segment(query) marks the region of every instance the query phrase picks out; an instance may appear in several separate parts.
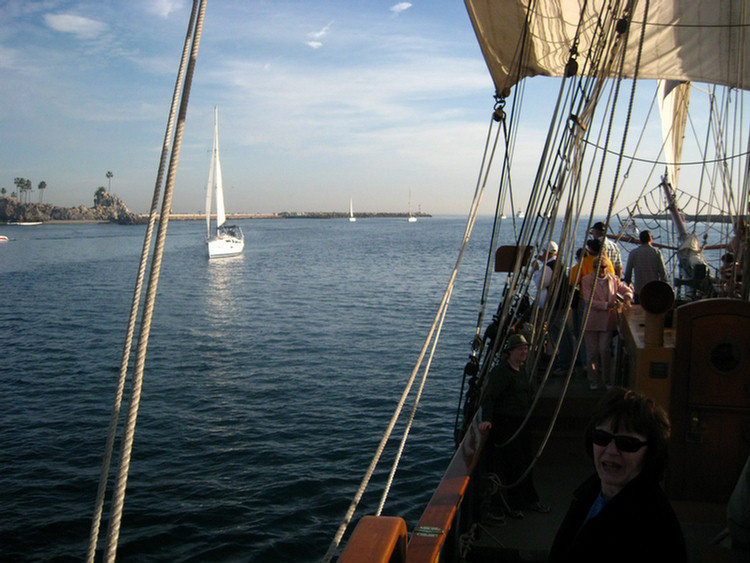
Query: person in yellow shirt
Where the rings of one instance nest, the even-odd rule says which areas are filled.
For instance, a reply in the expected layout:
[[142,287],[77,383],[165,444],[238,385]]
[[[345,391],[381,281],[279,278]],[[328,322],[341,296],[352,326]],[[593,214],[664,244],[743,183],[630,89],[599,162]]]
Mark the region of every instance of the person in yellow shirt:
[[[586,244],[583,256],[577,264],[571,268],[569,279],[570,284],[580,291],[580,280],[587,275],[594,271],[595,262],[601,252],[601,241],[598,239],[589,239]],[[614,266],[609,261],[608,273],[615,273]],[[581,271],[580,277],[578,274],[579,267]]]

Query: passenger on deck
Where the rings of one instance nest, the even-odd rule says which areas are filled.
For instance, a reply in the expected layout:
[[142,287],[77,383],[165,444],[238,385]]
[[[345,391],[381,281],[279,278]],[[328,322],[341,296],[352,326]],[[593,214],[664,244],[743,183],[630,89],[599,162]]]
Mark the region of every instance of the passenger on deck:
[[628,257],[624,277],[624,281],[629,284],[633,281],[634,293],[634,301],[638,303],[638,297],[642,288],[648,283],[655,280],[667,281],[667,275],[665,266],[661,252],[652,245],[652,237],[650,231],[644,230],[639,233],[640,245],[631,252]]
[[586,363],[587,374],[590,390],[597,390],[602,382],[609,388],[614,384],[614,376],[611,367],[611,344],[617,324],[617,312],[620,307],[629,308],[633,293],[632,288],[620,280],[616,275],[608,273],[609,261],[606,257],[602,256],[598,271],[585,276],[582,281],[582,297],[585,303],[593,296],[590,310],[586,323],[584,333],[587,354]]
[[[595,263],[601,251],[601,241],[596,239],[589,239],[586,243],[585,253],[580,262],[571,268],[569,279],[571,284],[574,284],[576,279],[578,279],[578,286],[580,290],[580,281],[587,275],[593,272],[595,267]],[[615,275],[615,270],[610,261],[607,272]],[[578,277],[578,267],[581,271],[580,277]]]
[[541,246],[535,260],[532,264],[533,273],[532,277],[537,289],[537,298],[540,310],[545,305],[549,287],[553,276],[555,264],[557,260],[558,245],[553,241],[549,241],[545,246]]
[[596,472],[575,491],[573,501],[557,533],[550,551],[548,562],[590,563],[604,561],[609,563],[654,562],[685,563],[687,559],[684,537],[678,520],[659,483],[665,470],[670,426],[666,413],[653,400],[623,388],[614,388],[605,395],[594,411],[585,433],[586,451],[593,459]]
[[[586,245],[582,258],[576,265],[572,267],[569,276],[570,285],[575,287],[579,298],[574,300],[575,305],[573,309],[574,324],[576,332],[575,335],[576,340],[584,328],[583,322],[587,301],[581,298],[581,280],[587,275],[594,271],[595,263],[601,251],[601,241],[594,239],[588,239]],[[581,364],[585,364],[587,357],[585,339],[581,344],[577,359]],[[614,274],[614,268],[609,264],[608,273]]]
[[[506,349],[499,362],[488,374],[488,380],[481,399],[481,421],[479,425],[481,431],[491,431],[487,442],[491,448],[491,468],[499,477],[504,486],[512,486],[504,490],[511,517],[522,517],[521,510],[525,509],[548,513],[551,508],[541,503],[533,482],[531,472],[517,484],[516,483],[529,467],[533,460],[528,423],[524,425],[516,437],[507,442],[521,427],[525,417],[530,408],[532,396],[531,381],[527,374],[525,363],[529,349],[528,343],[523,335],[515,334],[508,338]],[[502,508],[494,505],[491,509],[492,516],[502,516]]]
[[611,261],[614,268],[615,274],[618,278],[622,276],[622,267],[620,250],[615,242],[606,237],[606,228],[603,222],[596,222],[590,231],[595,240],[599,240],[602,245],[606,256]]
[[719,291],[720,295],[728,297],[740,297],[741,277],[735,257],[733,253],[725,253],[721,258],[722,264],[719,270],[719,274],[720,286]]
[[[548,304],[549,289],[554,276],[558,257],[558,245],[554,241],[550,241],[540,248],[532,267],[534,271],[532,276],[537,289],[537,302],[540,310],[547,305],[551,305],[557,312],[561,308],[562,302],[567,296],[562,293],[556,296],[556,302]],[[563,334],[557,352],[557,356],[554,361],[554,375],[563,375],[567,372],[572,362],[573,346],[573,337],[570,330],[566,330],[567,313],[563,312],[554,313],[555,320],[549,326],[549,339],[551,343],[556,343],[562,331]]]

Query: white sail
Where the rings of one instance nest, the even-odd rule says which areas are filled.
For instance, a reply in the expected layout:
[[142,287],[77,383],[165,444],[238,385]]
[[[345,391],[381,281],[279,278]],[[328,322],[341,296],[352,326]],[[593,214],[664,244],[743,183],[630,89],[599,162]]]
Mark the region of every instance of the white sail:
[[215,175],[216,197],[216,206],[217,228],[225,224],[226,220],[223,191],[223,182],[220,161],[218,134],[218,108],[215,108],[215,122],[214,143]]
[[[209,176],[206,191],[207,246],[209,257],[231,256],[242,253],[244,247],[244,236],[241,229],[238,225],[225,225],[226,219],[223,190],[223,184],[219,151],[218,130],[218,108],[214,109],[214,137],[211,162],[209,172]],[[216,227],[214,232],[211,231],[211,215],[212,193],[215,189],[216,195]]]
[[687,120],[691,83],[666,80],[660,80],[658,84],[658,96],[662,127],[662,136],[664,143],[664,152],[667,165],[669,181],[673,187],[677,187],[679,171],[682,154],[682,148]]
[[207,237],[211,237],[211,222],[212,202],[212,198],[214,182],[214,170],[216,146],[216,135],[214,139],[214,144],[211,155],[208,179],[206,185],[205,206]]
[[[750,22],[750,14],[745,3],[729,0],[662,0],[658,2],[621,3],[621,11],[606,20],[615,22],[624,15],[624,6],[635,6],[624,52],[623,76],[630,78],[667,79],[718,84],[747,89],[750,78],[750,42],[745,40],[745,30]],[[503,92],[527,76],[564,76],[574,46],[582,62],[601,30],[601,16],[608,3],[602,0],[464,0],[482,51],[498,92]],[[619,65],[612,65],[610,76],[620,72]],[[588,72],[582,63],[579,72]]]
[[351,197],[350,199],[349,219],[350,222],[354,222],[356,221],[356,217],[354,217],[353,210],[353,202]]

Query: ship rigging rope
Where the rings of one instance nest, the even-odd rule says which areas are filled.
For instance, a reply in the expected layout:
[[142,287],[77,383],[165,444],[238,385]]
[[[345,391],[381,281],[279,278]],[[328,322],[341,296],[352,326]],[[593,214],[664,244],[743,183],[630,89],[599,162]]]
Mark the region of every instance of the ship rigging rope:
[[[460,266],[478,215],[479,207],[486,187],[487,175],[479,174],[460,250],[439,307],[414,367],[406,384],[399,401],[354,497],[323,559],[323,563],[331,562],[358,505],[366,489],[399,417],[429,348],[430,353],[424,368],[420,385],[398,452],[399,458],[405,444],[419,401],[424,384],[426,380],[442,327]],[[398,464],[398,457],[391,471],[386,489],[381,500],[377,515],[381,513],[387,494]],[[492,125],[491,121],[487,139],[491,136]],[[487,140],[485,151],[490,144]],[[483,158],[483,165],[487,161]]]
[[[514,483],[500,485],[505,488],[512,488],[519,484],[532,470],[545,448],[560,412],[573,372],[572,365],[568,370],[563,389],[551,419],[544,437],[528,467]],[[499,447],[506,445],[515,438],[521,430],[528,422],[541,396],[542,391],[547,382],[551,369],[551,365],[547,367],[545,375],[540,385],[524,420],[511,437]],[[595,82],[593,95],[587,96],[586,108],[579,117],[585,122],[590,121],[597,103],[601,96],[602,80],[598,78]],[[533,326],[537,324],[536,316],[541,315],[540,322],[547,323],[552,322],[551,304],[555,302],[555,294],[559,289],[559,285],[555,290],[551,290],[546,304],[541,312],[535,304]],[[615,65],[618,56],[625,47],[626,41],[618,35],[610,52],[610,57],[605,61],[605,66]],[[632,112],[632,105],[635,93],[635,80],[629,97],[630,103],[628,107],[626,126],[621,140],[621,149],[624,148]],[[607,224],[616,198],[617,184],[615,180],[610,195],[607,213]],[[592,205],[592,212],[601,187],[603,163],[596,181],[596,191]],[[613,129],[612,122],[615,111],[610,113],[610,121],[606,128],[606,140],[605,147],[609,145],[610,136]],[[643,46],[643,29],[638,48],[639,50],[636,63],[636,75],[640,63],[641,53]],[[583,321],[584,327],[591,307],[593,295],[589,297]],[[554,345],[554,354],[558,348],[563,334],[559,334]],[[644,16],[648,14],[649,2],[645,1]],[[572,294],[567,299],[566,310],[571,306]],[[618,171],[622,165],[622,156],[615,165]],[[621,75],[624,57],[619,58]],[[573,357],[577,356],[580,343],[579,338],[578,346],[574,352]],[[537,366],[538,357],[532,367],[532,374]],[[578,130],[577,142],[581,144],[582,140],[578,135],[582,132]],[[534,234],[530,232],[527,240],[531,241]],[[616,86],[618,91],[621,80],[618,80]],[[619,98],[615,92],[614,99]],[[619,174],[614,174],[616,180]],[[547,238],[552,233],[547,232]]]
[[[499,114],[501,124],[494,135],[494,142],[490,145],[493,134],[493,121],[497,121],[498,114],[493,112],[493,118],[490,122],[485,142],[485,147],[475,190],[475,196],[460,253],[444,298],[445,308],[436,315],[436,320],[438,327],[432,342],[432,347],[408,421],[388,479],[384,489],[376,515],[381,514],[388,495],[417,410],[426,379],[439,339],[456,276],[477,215],[479,204],[485,191],[496,152],[501,132],[504,132],[507,141],[507,132],[504,128],[505,124],[504,113]],[[487,262],[485,277],[485,285],[483,289],[480,319],[483,311],[489,286],[488,279],[490,272],[491,252]],[[495,227],[493,231],[491,248],[494,248],[497,232]],[[425,346],[429,345],[430,340],[429,336]],[[498,211],[496,208],[496,220]],[[477,327],[481,327],[481,321]]]
[[151,243],[163,178],[179,100],[179,114],[163,197],[158,230],[151,263],[151,270],[144,305],[131,385],[131,397],[123,432],[119,467],[115,483],[104,557],[104,563],[111,563],[115,560],[136,421],[139,406],[146,352],[166,235],[176,172],[182,140],[189,97],[203,24],[206,0],[194,0],[175,86],[159,164],[150,214],[142,251],[125,342],[123,348],[120,373],[105,449],[86,559],[87,563],[93,563],[97,546],[104,499],[115,438],[137,315],[143,291],[143,281]]

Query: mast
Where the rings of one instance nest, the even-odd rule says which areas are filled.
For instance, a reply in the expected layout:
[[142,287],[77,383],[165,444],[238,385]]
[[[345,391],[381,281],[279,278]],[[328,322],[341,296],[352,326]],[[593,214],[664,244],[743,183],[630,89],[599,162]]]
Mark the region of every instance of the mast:
[[687,81],[660,80],[658,85],[659,103],[662,126],[662,134],[667,162],[667,172],[661,183],[669,212],[679,238],[679,247],[677,253],[682,274],[690,278],[694,278],[696,266],[702,265],[707,266],[697,234],[688,232],[682,213],[677,203],[673,186],[677,182],[682,154],[682,148],[686,125],[690,94],[691,83]]
[[217,229],[225,223],[226,219],[223,192],[223,184],[219,152],[218,127],[218,108],[215,106],[215,120],[214,143],[213,158],[215,161],[215,166],[213,161],[211,166],[214,167],[216,192],[216,204],[217,210],[216,214],[217,220]]
[[218,138],[216,126],[216,107],[215,110],[215,127],[214,142],[211,155],[209,173],[206,187],[205,206],[207,237],[211,237],[211,217],[212,195],[214,187],[214,173],[215,155],[218,151],[217,140]]

